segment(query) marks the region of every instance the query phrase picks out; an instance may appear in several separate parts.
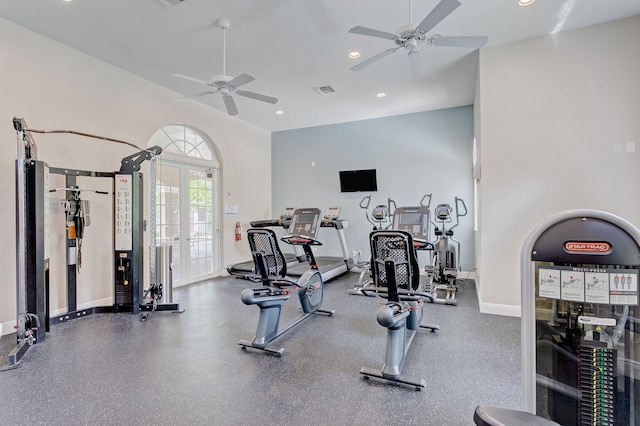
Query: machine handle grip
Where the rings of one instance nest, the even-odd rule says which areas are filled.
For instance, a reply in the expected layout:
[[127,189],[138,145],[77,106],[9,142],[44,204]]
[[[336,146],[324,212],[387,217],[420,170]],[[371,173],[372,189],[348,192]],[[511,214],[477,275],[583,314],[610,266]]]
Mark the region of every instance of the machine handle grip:
[[[456,215],[459,217],[463,217],[467,215],[468,211],[465,203],[463,199],[459,198],[456,195],[455,199],[456,207]],[[460,205],[464,209],[464,213],[460,214]]]
[[370,204],[371,198],[371,196],[369,195],[364,197],[363,198],[360,202],[359,206],[364,209],[368,209]]
[[[429,208],[430,206],[432,197],[432,193],[430,193],[424,195],[420,202],[420,205]],[[426,204],[424,203],[425,199],[429,199],[428,200]]]

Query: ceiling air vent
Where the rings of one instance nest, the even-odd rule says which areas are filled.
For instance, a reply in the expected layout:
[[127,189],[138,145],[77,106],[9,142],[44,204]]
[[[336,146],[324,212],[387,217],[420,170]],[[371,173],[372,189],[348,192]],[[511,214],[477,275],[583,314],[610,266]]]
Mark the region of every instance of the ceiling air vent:
[[322,95],[332,93],[336,92],[335,91],[331,86],[328,85],[324,86],[315,87],[312,89],[318,93],[318,94]]
[[176,6],[177,5],[185,1],[186,0],[159,0],[159,2],[165,6],[170,7]]

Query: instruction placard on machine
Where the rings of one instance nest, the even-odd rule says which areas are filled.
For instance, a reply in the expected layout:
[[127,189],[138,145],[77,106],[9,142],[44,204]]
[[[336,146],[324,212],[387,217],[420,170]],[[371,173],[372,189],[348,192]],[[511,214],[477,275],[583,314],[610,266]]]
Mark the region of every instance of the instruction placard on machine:
[[132,176],[124,174],[117,174],[115,180],[115,250],[122,251],[128,251],[132,250]]
[[542,297],[576,302],[618,305],[638,305],[638,269],[611,269],[544,266],[538,268],[538,296]]

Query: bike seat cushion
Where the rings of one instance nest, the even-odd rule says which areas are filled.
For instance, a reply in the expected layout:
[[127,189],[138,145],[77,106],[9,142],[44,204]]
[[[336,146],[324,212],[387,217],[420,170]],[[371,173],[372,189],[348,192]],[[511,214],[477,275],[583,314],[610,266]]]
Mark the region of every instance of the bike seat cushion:
[[474,416],[474,421],[476,425],[481,426],[559,426],[558,423],[552,421],[527,412],[491,406],[478,406],[475,411]]

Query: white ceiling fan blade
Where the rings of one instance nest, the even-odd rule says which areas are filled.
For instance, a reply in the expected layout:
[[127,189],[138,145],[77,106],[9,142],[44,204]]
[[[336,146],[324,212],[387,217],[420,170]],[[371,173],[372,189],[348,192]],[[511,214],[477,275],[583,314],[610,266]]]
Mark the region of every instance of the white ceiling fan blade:
[[172,74],[176,77],[178,77],[187,80],[205,85],[210,85],[212,84],[208,81],[189,76],[182,74]]
[[227,94],[223,95],[223,100],[228,113],[231,117],[238,114],[238,110],[234,100],[233,101],[233,97],[230,95]]
[[241,96],[261,101],[273,104],[276,104],[279,100],[276,98],[248,91],[236,90],[235,93]]
[[488,39],[486,36],[445,36],[441,37],[435,37],[429,40],[429,44],[433,46],[463,47],[468,48],[479,48],[483,46],[487,43]]
[[201,92],[185,96],[177,98],[176,100],[178,101],[182,101],[190,99],[197,97],[203,96],[216,93],[216,91],[203,91],[205,92]]
[[395,40],[399,36],[396,34],[390,33],[361,26],[357,26],[350,29],[349,33],[357,34],[375,37],[392,40]]
[[232,87],[230,88],[235,88],[248,83],[255,80],[251,75],[246,74],[242,74],[238,76],[227,82],[227,86]]
[[416,30],[417,30],[423,33],[427,33],[450,14],[457,8],[462,4],[457,0],[441,0],[439,4],[429,13],[417,27]]
[[395,48],[391,48],[384,51],[358,64],[352,67],[351,68],[352,71],[357,71],[362,69],[383,58],[393,53],[401,47],[397,47]]

